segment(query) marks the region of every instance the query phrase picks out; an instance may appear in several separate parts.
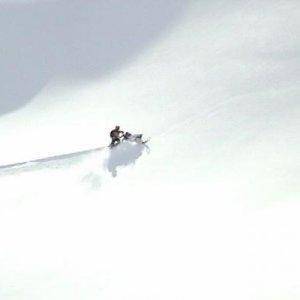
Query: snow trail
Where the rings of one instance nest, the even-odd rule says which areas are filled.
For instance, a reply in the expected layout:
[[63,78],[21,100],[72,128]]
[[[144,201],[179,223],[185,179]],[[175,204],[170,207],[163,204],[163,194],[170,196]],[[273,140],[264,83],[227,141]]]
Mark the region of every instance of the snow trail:
[[5,165],[0,166],[0,170],[4,169],[17,168],[22,167],[25,165],[35,165],[39,163],[47,163],[56,161],[69,159],[74,158],[79,158],[80,156],[99,151],[105,148],[106,147],[101,147],[99,148],[89,149],[76,152],[58,155],[32,160]]

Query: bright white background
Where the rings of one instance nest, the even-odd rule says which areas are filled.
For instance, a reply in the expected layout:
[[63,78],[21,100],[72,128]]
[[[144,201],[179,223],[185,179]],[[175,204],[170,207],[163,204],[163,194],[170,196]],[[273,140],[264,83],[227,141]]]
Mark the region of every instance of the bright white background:
[[124,144],[114,151],[104,149],[0,170],[0,297],[5,300],[66,299],[249,299],[295,300],[300,297],[299,222],[299,38],[299,1],[145,1],[78,1],[2,1],[0,6],[1,62],[1,114],[0,119],[1,165],[25,161],[105,146],[109,143],[108,131],[117,124],[132,132],[141,132],[152,137],[147,149],[141,146]]

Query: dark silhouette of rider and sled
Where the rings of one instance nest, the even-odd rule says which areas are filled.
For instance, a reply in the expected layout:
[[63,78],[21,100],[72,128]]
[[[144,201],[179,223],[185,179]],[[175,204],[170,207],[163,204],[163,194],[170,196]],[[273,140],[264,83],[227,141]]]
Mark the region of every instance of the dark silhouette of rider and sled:
[[116,126],[110,133],[111,142],[109,146],[112,148],[124,141],[133,142],[141,144],[144,144],[148,142],[149,140],[150,139],[144,140],[143,139],[143,134],[132,134],[128,132],[123,132],[125,131],[120,130],[120,126]]

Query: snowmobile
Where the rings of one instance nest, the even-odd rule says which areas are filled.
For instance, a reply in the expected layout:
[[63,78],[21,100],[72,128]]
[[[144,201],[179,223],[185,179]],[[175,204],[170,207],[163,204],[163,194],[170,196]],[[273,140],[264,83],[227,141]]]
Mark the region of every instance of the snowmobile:
[[132,134],[128,132],[126,132],[123,136],[123,137],[122,141],[137,142],[135,143],[143,144],[147,143],[149,140],[150,139],[143,140],[143,134]]

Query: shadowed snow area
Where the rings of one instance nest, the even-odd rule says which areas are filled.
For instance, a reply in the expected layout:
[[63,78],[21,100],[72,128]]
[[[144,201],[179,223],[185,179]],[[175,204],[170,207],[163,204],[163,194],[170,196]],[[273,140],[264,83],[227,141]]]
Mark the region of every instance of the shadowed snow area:
[[157,0],[153,2],[148,0],[132,1],[114,0],[110,1],[98,0],[94,1],[78,0],[59,0],[55,1],[0,1],[0,20],[1,54],[0,80],[1,84],[0,95],[0,114],[10,112],[21,107],[30,101],[55,77],[71,76],[76,78],[85,79],[97,78],[107,76],[113,71],[121,68],[133,59],[149,44],[173,23],[183,12],[186,5],[176,0]]
[[[299,199],[300,192],[299,133],[300,129],[299,78],[300,35],[299,1],[288,0],[238,1],[189,1],[187,5],[179,4],[186,1],[129,1],[43,1],[0,4],[2,30],[7,41],[4,45],[5,68],[0,70],[0,78],[7,78],[8,86],[0,91],[4,96],[14,86],[16,103],[4,102],[0,124],[0,300],[100,300],[123,299],[254,300],[295,300],[300,298],[299,280],[300,276]],[[143,134],[151,139],[146,145],[123,143],[112,149],[108,148],[110,130],[117,125],[129,132]],[[14,61],[20,77],[15,78],[16,68],[10,68]],[[36,30],[42,24],[47,25],[42,32]]]
[[106,161],[105,164],[108,170],[112,175],[114,177],[118,176],[117,175],[117,168],[121,166],[126,166],[134,164],[143,153],[145,149],[150,152],[150,148],[146,145],[134,143],[126,142],[125,142],[120,145],[119,146],[114,148],[110,151],[109,156]]

